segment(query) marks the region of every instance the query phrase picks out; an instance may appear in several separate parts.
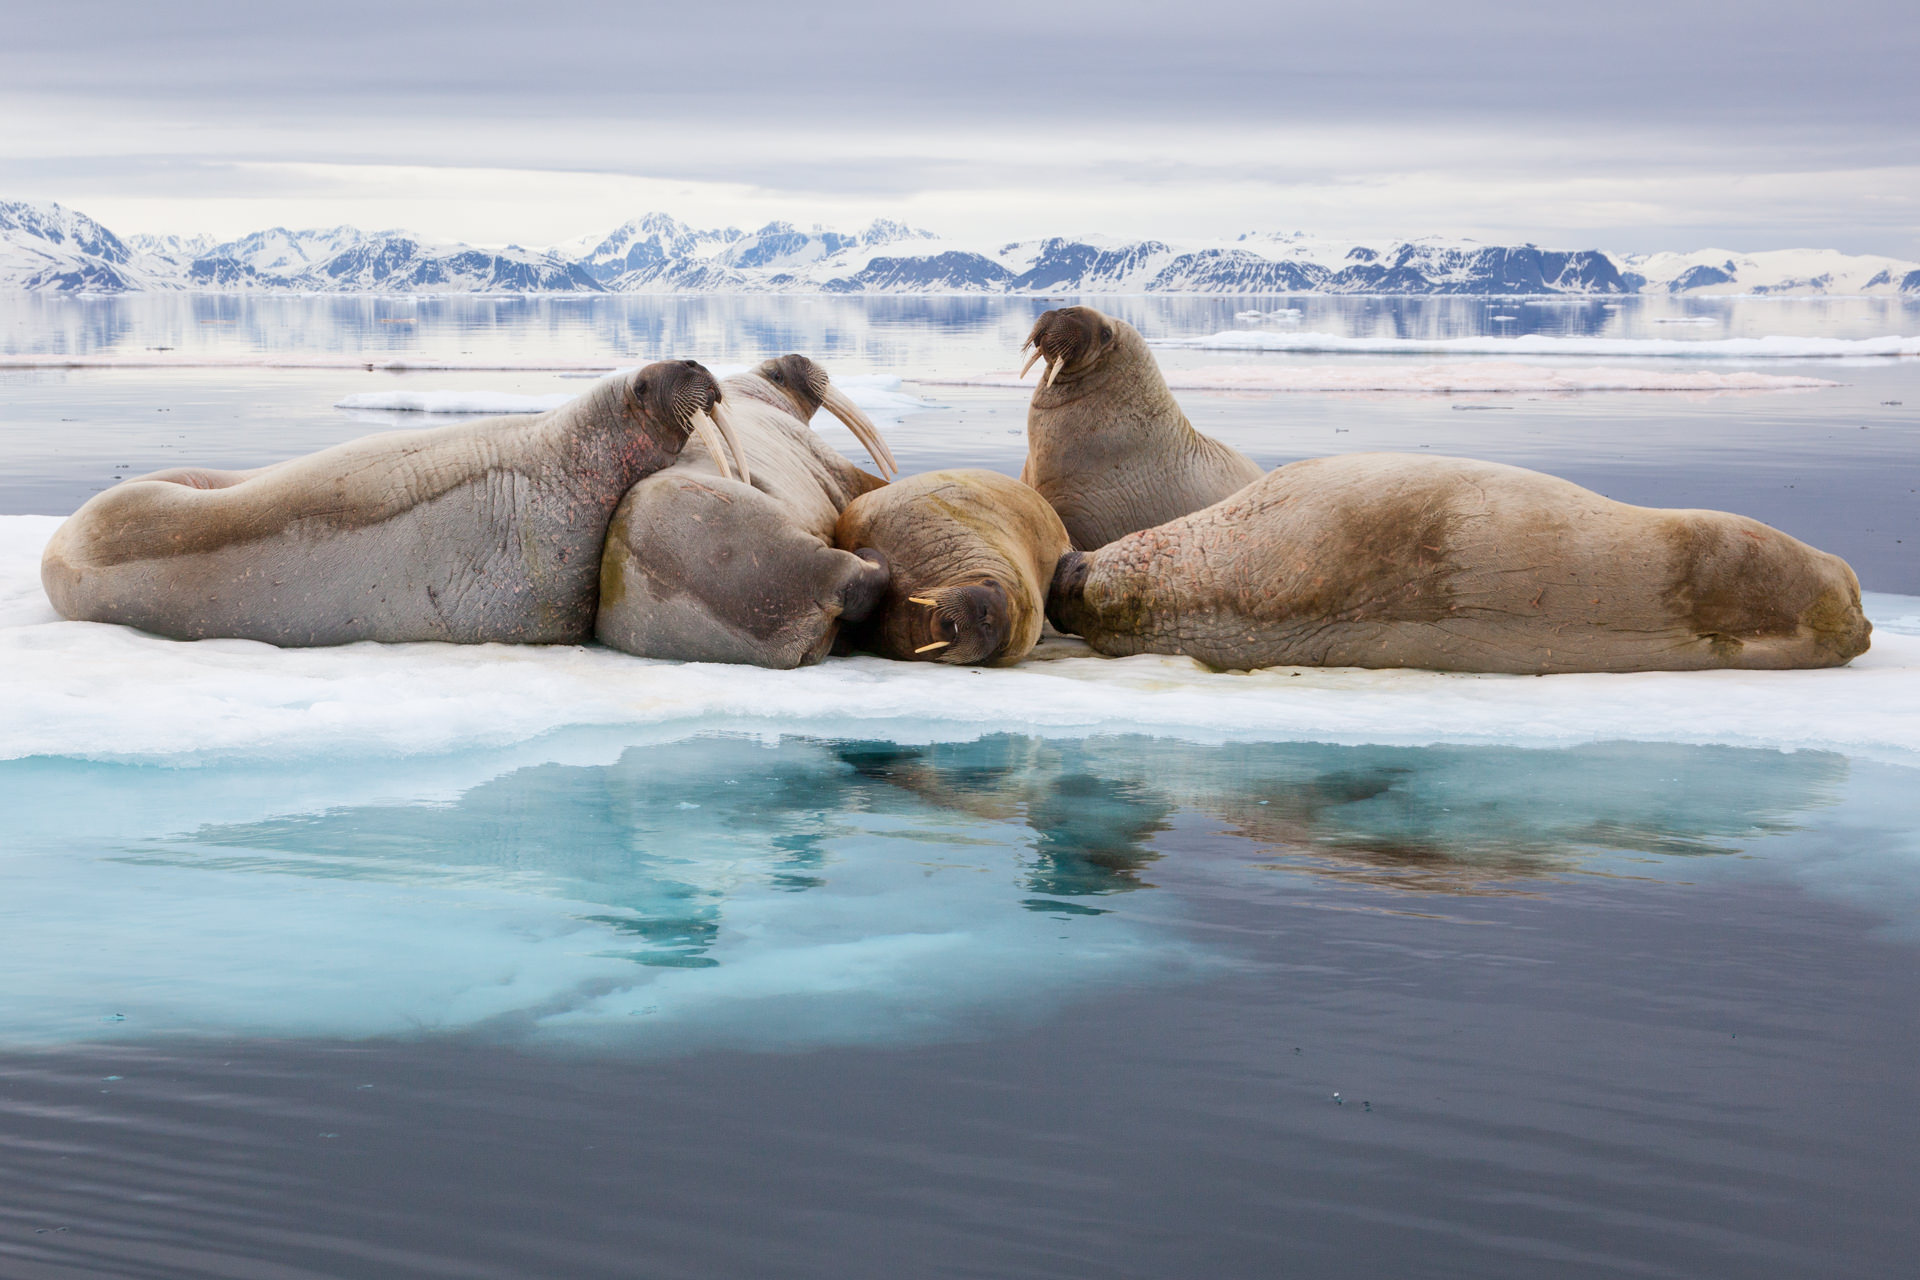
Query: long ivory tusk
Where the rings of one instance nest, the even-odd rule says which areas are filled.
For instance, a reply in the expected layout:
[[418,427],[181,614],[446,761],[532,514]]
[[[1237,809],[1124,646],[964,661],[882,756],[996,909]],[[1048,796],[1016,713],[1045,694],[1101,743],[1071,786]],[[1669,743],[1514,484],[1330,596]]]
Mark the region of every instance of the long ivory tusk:
[[830,383],[819,392],[821,403],[853,433],[866,449],[882,473],[882,477],[890,481],[899,475],[899,468],[890,449],[873,422],[843,394]]
[[723,441],[714,422],[704,410],[696,410],[692,416],[692,428],[711,457],[723,478],[734,479]]
[[913,652],[917,654],[939,649],[946,647],[953,642],[942,640],[918,647]]
[[937,607],[937,601],[933,599],[925,597],[913,596],[915,597],[908,597],[908,602],[919,604],[930,607]]
[[1064,367],[1065,362],[1064,357],[1059,360],[1049,362],[1046,376],[1042,384],[1043,388],[1050,388],[1058,374]]
[[1024,378],[1035,362],[1041,359],[1042,354],[1039,348],[1035,347],[1032,353],[1019,371],[1018,377]]
[[751,474],[749,462],[734,430],[723,403],[717,402],[712,411],[712,415],[729,448],[740,480],[744,483],[751,484]]

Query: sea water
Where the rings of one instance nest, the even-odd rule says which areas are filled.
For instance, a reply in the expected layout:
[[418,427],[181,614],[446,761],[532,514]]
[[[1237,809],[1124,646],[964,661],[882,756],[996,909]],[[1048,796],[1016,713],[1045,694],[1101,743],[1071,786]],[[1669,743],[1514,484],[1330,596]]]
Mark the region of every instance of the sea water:
[[[1363,446],[1478,454],[1553,470],[1628,499],[1740,509],[1850,555],[1869,588],[1876,647],[1843,671],[1530,678],[1338,671],[1209,672],[1181,659],[1102,660],[1066,643],[1009,672],[840,659],[792,674],[645,662],[595,649],[366,645],[298,653],[231,640],[188,644],[56,619],[35,588],[34,560],[56,516],[117,476],[179,460],[255,464],[423,415],[334,407],[351,394],[557,395],[573,370],[134,367],[0,370],[0,809],[0,1270],[8,1274],[597,1275],[1904,1275],[1914,1248],[1920,994],[1920,581],[1911,574],[1916,363],[1826,356],[1743,366],[1842,385],[1774,393],[1182,393],[1193,420],[1269,462]],[[978,376],[1006,370],[1039,302],[783,300],[173,300],[8,301],[7,349],[255,359],[264,353],[619,366],[670,355],[736,366],[789,348],[813,351],[875,408],[908,471],[960,462],[1018,468],[1024,399]],[[1289,300],[1244,321],[1239,300],[1104,301],[1159,339],[1298,324],[1345,335],[1498,336],[1525,314],[1548,336],[1871,338],[1920,330],[1895,303],[1668,302],[1531,308],[1506,301]],[[1165,347],[1168,367],[1370,360],[1395,373],[1434,355],[1220,353]]]

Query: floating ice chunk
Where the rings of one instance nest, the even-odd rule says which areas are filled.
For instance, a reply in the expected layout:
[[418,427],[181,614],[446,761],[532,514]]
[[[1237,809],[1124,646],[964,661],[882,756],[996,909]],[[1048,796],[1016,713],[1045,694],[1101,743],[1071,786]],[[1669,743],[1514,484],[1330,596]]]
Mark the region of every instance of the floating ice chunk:
[[[1514,362],[1469,361],[1427,365],[1224,365],[1162,371],[1170,388],[1176,391],[1366,392],[1433,393],[1566,393],[1608,391],[1675,391],[1700,392],[1804,390],[1840,386],[1838,382],[1814,377],[1674,368],[1651,370],[1611,367],[1572,368]],[[928,380],[935,385],[969,385],[1029,389],[1035,384],[1010,370],[957,379]]]
[[1135,731],[1206,741],[1245,740],[1419,745],[1441,743],[1547,746],[1614,740],[1834,749],[1910,763],[1920,758],[1920,638],[1904,625],[1920,614],[1920,599],[1874,595],[1869,612],[1896,619],[1851,666],[1838,670],[1514,677],[1330,668],[1219,673],[1178,657],[1099,658],[1075,641],[1049,643],[1018,668],[982,670],[864,658],[834,660],[796,671],[650,661],[595,647],[365,643],[324,649],[280,649],[247,640],[176,642],[117,626],[58,620],[39,589],[37,557],[57,518],[0,516],[0,759],[39,755],[131,760],[352,753],[389,756],[518,743],[570,726],[735,727],[913,741],[1006,731],[1066,736]]
[[[395,390],[350,395],[334,403],[335,407],[347,410],[442,414],[509,414],[542,412],[556,408],[573,398],[569,394],[529,395],[489,391],[436,390],[432,391]],[[875,420],[889,420],[934,407],[933,403],[903,391],[901,377],[889,375],[856,375],[833,379],[836,386]],[[742,371],[744,366],[709,366],[720,379]],[[818,419],[820,426],[833,421],[830,414]]]
[[335,407],[352,410],[376,410],[436,414],[482,414],[495,415],[541,413],[558,407],[574,397],[567,394],[527,395],[485,391],[391,391],[349,395],[335,402]]
[[1639,339],[1527,335],[1512,337],[1407,338],[1356,337],[1325,333],[1278,333],[1254,330],[1232,330],[1201,337],[1152,339],[1150,345],[1171,348],[1377,354],[1452,354],[1631,357],[1640,356],[1745,359],[1786,359],[1920,356],[1920,336],[1887,336],[1867,340],[1793,336],[1686,340],[1682,339]]

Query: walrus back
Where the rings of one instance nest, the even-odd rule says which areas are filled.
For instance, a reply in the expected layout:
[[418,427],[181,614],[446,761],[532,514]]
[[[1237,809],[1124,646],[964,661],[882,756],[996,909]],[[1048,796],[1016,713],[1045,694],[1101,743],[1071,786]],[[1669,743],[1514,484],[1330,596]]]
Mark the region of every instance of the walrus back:
[[1351,455],[1292,464],[1214,507],[1062,562],[1049,601],[1049,617],[1106,653],[1179,652],[1224,669],[1299,664],[1525,673],[1838,666],[1865,650],[1871,630],[1860,607],[1857,580],[1845,563],[1758,522],[1721,512],[1656,510],[1619,504],[1563,480],[1499,464],[1409,455]]

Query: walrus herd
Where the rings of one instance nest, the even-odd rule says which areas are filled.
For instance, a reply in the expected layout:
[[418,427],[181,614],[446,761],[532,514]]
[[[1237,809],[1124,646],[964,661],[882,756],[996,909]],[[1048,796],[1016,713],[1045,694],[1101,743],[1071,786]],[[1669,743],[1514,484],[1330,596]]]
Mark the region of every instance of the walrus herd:
[[[1850,566],[1766,525],[1726,512],[1630,507],[1543,473],[1462,458],[1361,453],[1300,461],[1269,471],[1190,426],[1139,333],[1120,319],[1080,305],[1040,315],[1026,344],[1039,371],[1021,479],[965,468],[903,478],[877,429],[807,357],[788,355],[722,381],[690,359],[614,375],[552,412],[375,435],[250,472],[175,469],[127,480],[88,501],[56,531],[41,560],[44,590],[64,618],[120,623],[178,639],[237,637],[293,646],[379,641],[602,643],[640,656],[794,668],[846,650],[954,664],[1008,665],[1028,656],[1047,622],[1105,654],[1179,653],[1221,670],[1304,664],[1517,673],[1833,667],[1867,650],[1871,631]],[[842,420],[871,455],[877,475],[840,456],[806,425],[822,407]]]

